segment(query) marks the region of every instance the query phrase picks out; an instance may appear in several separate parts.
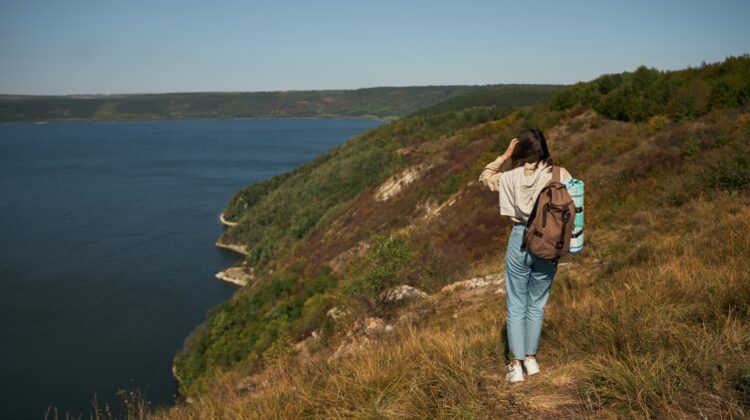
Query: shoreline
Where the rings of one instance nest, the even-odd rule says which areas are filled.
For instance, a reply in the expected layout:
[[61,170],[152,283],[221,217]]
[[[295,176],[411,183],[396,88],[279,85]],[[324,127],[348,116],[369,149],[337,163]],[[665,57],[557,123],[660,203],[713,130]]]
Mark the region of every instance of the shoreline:
[[[219,272],[215,274],[215,279],[223,281],[235,285],[242,287],[247,285],[254,277],[250,274],[244,273],[242,267],[231,267],[227,269]],[[236,273],[240,276],[232,276],[231,273]]]
[[251,117],[192,117],[182,118],[178,117],[156,118],[134,118],[112,119],[51,119],[31,120],[9,121],[1,121],[0,125],[28,124],[69,123],[112,123],[135,122],[156,122],[179,121],[215,121],[238,120],[349,120],[380,121],[385,124],[404,117],[394,116],[381,117],[375,116],[361,116],[351,117],[335,115],[317,116],[312,117],[308,116],[281,116]]
[[220,212],[219,218],[220,222],[225,226],[230,227],[236,226],[237,224],[237,222],[230,222],[225,219],[224,216],[223,211],[221,214]]
[[240,254],[244,256],[248,256],[248,252],[245,246],[241,245],[226,244],[222,243],[218,240],[215,242],[215,246],[219,248],[230,250]]
[[[318,117],[257,117],[245,118],[241,117],[229,118],[188,118],[166,119],[128,120],[121,121],[115,120],[102,120],[50,121],[59,123],[74,122],[82,123],[91,122],[119,122],[142,121],[167,121],[171,120],[175,121],[190,120],[258,120],[262,119],[269,120],[278,119],[323,120],[348,120],[379,121],[382,125],[398,119],[402,117],[386,117],[364,116],[357,117],[333,116],[322,116]],[[216,273],[214,277],[218,280],[243,288],[255,280],[254,267],[247,267],[247,261],[243,258],[242,263],[238,266],[229,267]],[[231,251],[246,257],[249,253],[245,245],[241,245],[222,243],[220,239],[217,239],[214,244],[218,248]],[[218,220],[225,227],[235,227],[239,222],[231,222],[225,219],[223,211],[219,214]],[[173,377],[179,386],[182,382],[173,360],[171,371]],[[49,121],[20,121],[21,122],[8,122],[0,124],[45,124]],[[188,397],[185,403],[192,404],[192,399]]]
[[[247,285],[249,281],[255,279],[251,272],[250,274],[242,273],[242,267],[246,264],[243,262],[239,267],[233,266],[216,273],[214,277],[219,280],[232,284],[236,286],[243,287]],[[226,249],[245,256],[247,255],[247,251],[245,247],[241,245],[222,244],[218,239],[214,245],[219,248]],[[179,387],[182,381],[178,373],[173,358],[172,362],[171,371],[172,375]],[[233,277],[227,274],[231,270],[237,271],[238,269],[243,276],[237,277]],[[193,400],[187,396],[186,403],[191,404]],[[220,215],[220,221],[225,222],[223,219],[223,211]]]

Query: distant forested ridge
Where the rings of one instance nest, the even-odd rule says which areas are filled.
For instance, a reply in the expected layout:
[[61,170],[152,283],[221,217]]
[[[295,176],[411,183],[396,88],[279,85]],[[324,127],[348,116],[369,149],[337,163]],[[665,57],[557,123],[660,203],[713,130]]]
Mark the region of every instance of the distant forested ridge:
[[394,119],[440,103],[448,99],[474,92],[492,91],[505,93],[505,99],[501,100],[502,105],[520,102],[526,102],[527,92],[534,95],[528,97],[535,102],[546,100],[563,87],[553,85],[493,85],[489,86],[434,86],[412,87],[384,87],[347,90],[252,92],[184,93],[118,95],[64,96],[34,96],[0,95],[0,122],[18,122],[92,120],[138,120],[207,118],[211,119],[238,118],[320,118],[332,117]]

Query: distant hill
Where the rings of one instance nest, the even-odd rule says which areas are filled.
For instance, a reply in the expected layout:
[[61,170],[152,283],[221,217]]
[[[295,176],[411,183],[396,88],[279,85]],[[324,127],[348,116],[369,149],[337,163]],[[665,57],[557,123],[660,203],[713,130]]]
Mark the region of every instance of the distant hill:
[[75,120],[128,120],[212,118],[319,118],[332,117],[394,119],[442,102],[447,99],[473,92],[484,92],[489,89],[510,99],[502,100],[503,105],[532,103],[543,101],[561,89],[560,86],[510,85],[488,86],[435,86],[413,87],[384,87],[349,90],[203,93],[144,94],[132,95],[92,96],[24,96],[0,95],[0,122],[68,121]]

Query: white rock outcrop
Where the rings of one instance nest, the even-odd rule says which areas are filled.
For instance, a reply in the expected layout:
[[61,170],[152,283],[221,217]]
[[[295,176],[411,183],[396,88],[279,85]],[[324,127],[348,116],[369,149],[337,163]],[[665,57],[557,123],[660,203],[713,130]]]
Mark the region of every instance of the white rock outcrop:
[[239,253],[243,255],[247,255],[248,254],[248,250],[247,249],[244,245],[226,244],[216,240],[215,245],[217,247],[230,250]]
[[391,177],[379,187],[375,194],[375,199],[379,201],[385,201],[399,193],[403,188],[420,178],[427,168],[425,165],[415,165],[417,166],[410,167],[398,174]]
[[254,278],[253,269],[251,268],[248,269],[244,264],[239,267],[232,267],[227,269],[223,271],[218,272],[215,276],[217,279],[237,285],[241,286],[245,286],[251,282]]
[[408,285],[401,285],[383,292],[380,297],[381,301],[385,302],[394,303],[406,300],[412,300],[424,298],[428,296],[428,294],[421,290]]
[[444,286],[441,290],[441,292],[452,292],[458,290],[466,290],[479,288],[492,287],[498,288],[495,293],[501,294],[505,292],[501,288],[504,283],[504,275],[500,273],[496,273],[480,277],[475,277],[470,279],[457,282]]
[[222,212],[219,217],[220,222],[224,225],[228,227],[232,227],[237,225],[237,223],[235,222],[231,222],[225,219],[224,215]]
[[346,336],[335,352],[327,361],[331,362],[347,354],[358,351],[371,345],[386,334],[392,333],[395,329],[392,325],[386,323],[382,318],[374,317],[367,317],[355,321],[351,329],[347,332]]
[[342,310],[337,307],[333,307],[327,311],[326,316],[330,317],[332,320],[337,321],[341,319],[345,316],[346,316],[346,312]]

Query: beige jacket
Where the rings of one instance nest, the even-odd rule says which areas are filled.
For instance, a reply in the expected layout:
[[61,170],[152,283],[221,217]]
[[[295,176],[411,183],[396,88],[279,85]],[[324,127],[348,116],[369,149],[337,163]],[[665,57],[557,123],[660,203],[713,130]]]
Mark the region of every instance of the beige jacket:
[[[510,216],[515,223],[525,223],[532,209],[539,191],[548,183],[552,176],[546,165],[539,166],[538,163],[527,163],[522,167],[502,172],[501,167],[505,161],[500,155],[496,160],[486,165],[479,177],[479,181],[491,190],[498,192],[500,211],[501,215]],[[566,169],[561,167],[561,180],[573,178]]]

